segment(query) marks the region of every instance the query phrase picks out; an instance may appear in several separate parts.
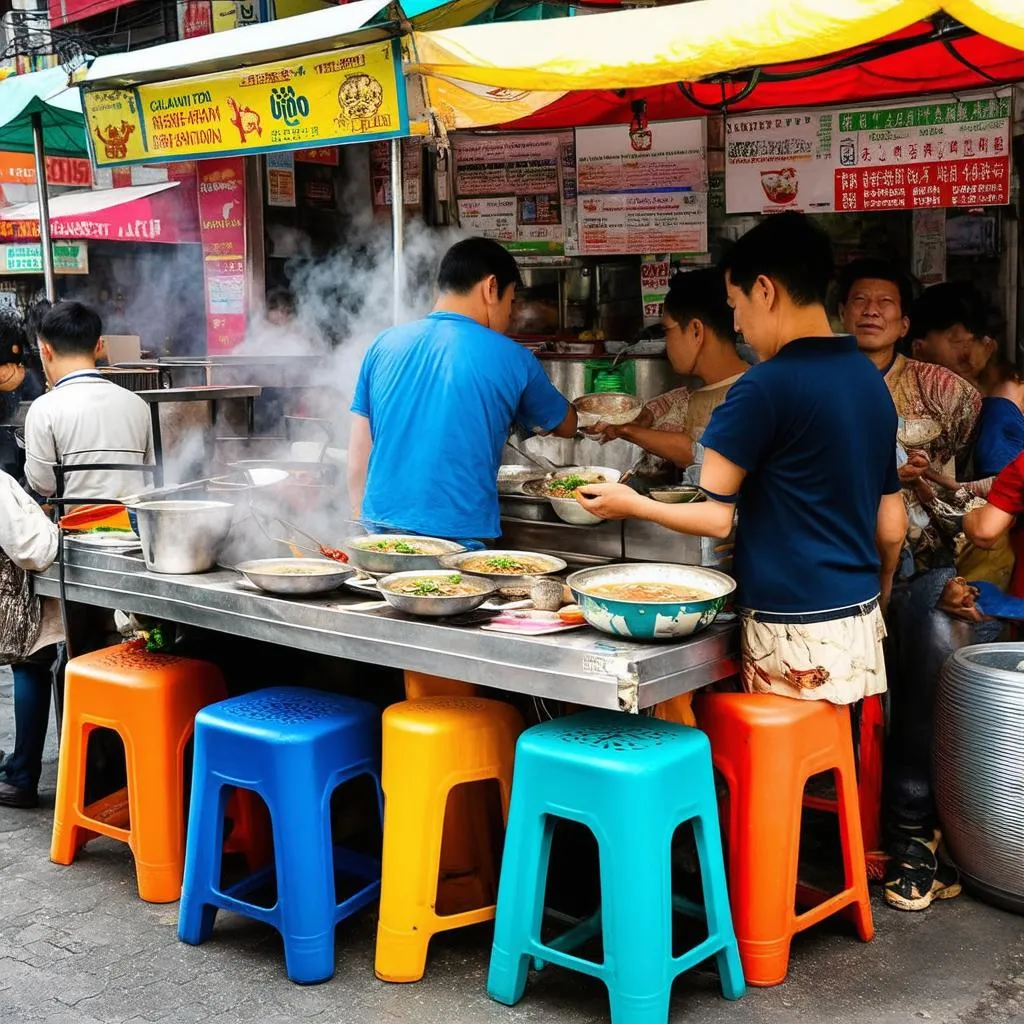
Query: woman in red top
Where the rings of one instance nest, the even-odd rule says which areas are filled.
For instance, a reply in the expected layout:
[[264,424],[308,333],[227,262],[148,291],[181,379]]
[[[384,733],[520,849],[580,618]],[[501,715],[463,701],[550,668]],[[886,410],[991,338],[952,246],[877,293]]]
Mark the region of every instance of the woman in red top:
[[1017,517],[1024,514],[1024,453],[1022,453],[997,476],[987,497],[987,504],[968,513],[964,519],[964,530],[970,541],[979,548],[991,549],[1008,530],[1016,562],[1007,592],[1012,596],[1024,598],[1024,531],[1018,523]]

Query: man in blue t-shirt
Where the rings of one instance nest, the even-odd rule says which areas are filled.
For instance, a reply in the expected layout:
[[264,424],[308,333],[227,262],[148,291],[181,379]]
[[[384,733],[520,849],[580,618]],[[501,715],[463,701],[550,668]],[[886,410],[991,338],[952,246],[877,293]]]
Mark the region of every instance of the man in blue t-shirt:
[[896,463],[897,413],[880,373],[858,351],[854,338],[832,334],[825,303],[834,265],[829,239],[804,215],[786,213],[768,218],[734,245],[722,266],[737,328],[762,360],[733,385],[725,402],[715,410],[703,437],[705,457],[700,479],[707,501],[688,505],[662,505],[616,484],[585,487],[581,505],[606,518],[639,517],[685,533],[727,538],[739,508],[734,562],[741,619],[742,677],[746,690],[847,704],[886,690],[881,606],[887,599],[907,526]]
[[519,274],[514,258],[496,241],[471,237],[452,246],[443,258],[438,275],[439,297],[432,313],[422,320],[387,330],[374,341],[363,362],[352,403],[354,418],[348,453],[348,482],[352,515],[372,529],[386,529],[463,541],[482,541],[500,536],[497,476],[503,445],[515,424],[537,433],[571,437],[576,433],[576,411],[549,381],[534,354],[505,336]]

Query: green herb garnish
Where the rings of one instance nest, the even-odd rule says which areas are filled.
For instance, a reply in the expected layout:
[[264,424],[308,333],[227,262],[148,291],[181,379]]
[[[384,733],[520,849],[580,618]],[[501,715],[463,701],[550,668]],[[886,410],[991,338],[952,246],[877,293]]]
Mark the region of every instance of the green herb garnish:
[[571,475],[553,480],[548,486],[548,490],[552,492],[560,492],[566,495],[571,495],[578,489],[587,485],[593,481],[579,475]]
[[507,571],[520,568],[520,564],[516,559],[506,556],[498,556],[487,559],[487,564],[491,569]]
[[380,541],[368,546],[373,550],[384,552],[406,554],[417,554],[418,552],[416,548],[402,541]]
[[411,592],[414,596],[418,596],[422,597],[443,595],[443,583],[452,586],[458,586],[461,582],[461,576],[457,574],[448,577],[442,580],[437,578],[424,578],[416,581],[415,585]]

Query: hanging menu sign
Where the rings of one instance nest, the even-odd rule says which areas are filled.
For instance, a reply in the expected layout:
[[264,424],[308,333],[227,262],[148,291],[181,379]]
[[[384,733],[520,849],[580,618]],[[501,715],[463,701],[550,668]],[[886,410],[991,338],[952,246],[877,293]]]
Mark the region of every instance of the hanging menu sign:
[[653,123],[645,127],[623,125],[576,129],[579,248],[583,255],[645,254],[653,252],[699,253],[707,251],[707,214],[706,121],[696,120]]
[[786,209],[814,212],[849,212],[1004,205],[1010,201],[1010,136],[1012,109],[1009,91],[969,98],[939,97],[917,102],[735,117],[726,119],[726,200],[728,213],[775,212]]
[[[391,142],[372,142],[370,146],[371,178],[373,205],[378,210],[391,208]],[[407,138],[402,140],[403,186],[403,200],[406,207],[419,208],[421,204],[421,190],[423,146],[419,139]]]
[[500,241],[512,251],[557,254],[564,253],[565,236],[562,190],[563,137],[557,134],[512,134],[499,136],[455,135],[454,140],[455,182],[459,223],[465,230]]

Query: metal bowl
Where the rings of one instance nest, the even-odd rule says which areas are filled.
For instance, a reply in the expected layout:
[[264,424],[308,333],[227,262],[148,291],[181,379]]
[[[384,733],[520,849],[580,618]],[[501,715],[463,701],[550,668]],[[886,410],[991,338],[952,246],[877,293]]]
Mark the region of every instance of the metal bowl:
[[497,482],[499,495],[521,495],[523,491],[523,484],[533,481],[543,480],[547,474],[535,468],[513,465],[504,465],[499,468]]
[[[250,582],[260,589],[269,593],[287,595],[309,595],[327,592],[337,588],[356,571],[333,560],[310,558],[266,558],[244,562],[233,567]],[[317,569],[317,571],[303,574],[283,574],[266,571],[273,566],[282,566]]]
[[164,500],[139,502],[133,509],[135,519],[147,568],[156,573],[184,575],[208,571],[216,565],[219,551],[230,531],[235,510],[229,502],[213,501]]
[[[585,569],[569,575],[567,582],[587,622],[596,629],[612,635],[642,640],[676,639],[689,636],[710,625],[725,605],[729,596],[735,589],[735,581],[724,573],[702,567],[663,563],[636,563]],[[689,602],[647,602],[615,599],[593,595],[590,591],[596,586],[628,582],[662,582],[694,587],[709,592],[712,596],[706,599]]]
[[[507,550],[486,550],[484,551],[469,551],[458,554],[443,556],[440,560],[442,567],[456,570],[474,576],[481,577],[494,581],[500,588],[519,587],[528,587],[539,578],[564,571],[568,564],[563,560],[553,556],[530,552]],[[487,558],[514,557],[526,557],[545,564],[545,568],[541,572],[530,574],[514,575],[464,568],[465,562],[480,557]]]
[[[390,574],[407,571],[437,569],[440,565],[440,556],[465,552],[464,546],[451,541],[415,535],[387,534],[373,534],[357,537],[352,537],[345,541],[343,547],[353,566],[369,573]],[[404,542],[410,545],[429,545],[436,550],[436,554],[406,554],[368,550],[368,546],[381,541]]]
[[474,610],[487,601],[498,589],[497,585],[485,578],[468,574],[462,575],[463,581],[473,586],[477,592],[469,595],[450,597],[419,596],[395,593],[388,588],[389,584],[402,580],[436,577],[447,578],[453,575],[450,569],[393,573],[379,581],[378,588],[388,603],[398,610],[414,615],[426,617],[446,617],[465,613]]
[[523,520],[534,522],[555,522],[556,518],[548,499],[522,494],[507,494],[501,496],[499,504],[500,514],[503,519],[510,519]]
[[706,496],[698,487],[691,485],[680,485],[676,486],[651,488],[648,495],[654,500],[664,503],[687,503],[698,502],[706,500]]
[[575,399],[573,403],[577,411],[579,426],[586,428],[602,422],[612,425],[623,425],[634,421],[644,409],[644,401],[633,395],[621,392],[590,393]]

